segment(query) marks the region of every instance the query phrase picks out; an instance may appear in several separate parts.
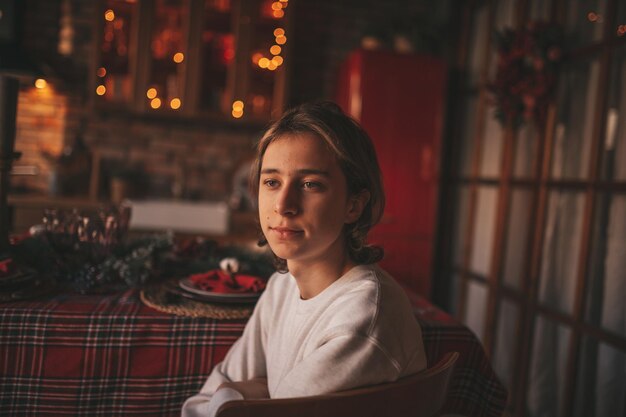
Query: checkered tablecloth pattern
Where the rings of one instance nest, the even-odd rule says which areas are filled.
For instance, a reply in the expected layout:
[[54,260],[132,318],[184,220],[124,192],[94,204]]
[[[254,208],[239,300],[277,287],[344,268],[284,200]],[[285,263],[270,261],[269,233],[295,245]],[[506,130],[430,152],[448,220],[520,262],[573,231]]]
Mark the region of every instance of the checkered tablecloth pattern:
[[[184,399],[198,391],[215,364],[219,362],[243,331],[245,320],[221,320],[175,316],[158,312],[142,304],[137,291],[132,290],[119,294],[104,296],[64,295],[41,301],[0,303],[0,416],[178,416]],[[421,298],[413,298],[416,313],[421,322],[428,360],[431,364],[447,351],[461,352],[445,411],[469,416],[499,416],[505,406],[506,392],[495,376],[479,342],[470,331]]]

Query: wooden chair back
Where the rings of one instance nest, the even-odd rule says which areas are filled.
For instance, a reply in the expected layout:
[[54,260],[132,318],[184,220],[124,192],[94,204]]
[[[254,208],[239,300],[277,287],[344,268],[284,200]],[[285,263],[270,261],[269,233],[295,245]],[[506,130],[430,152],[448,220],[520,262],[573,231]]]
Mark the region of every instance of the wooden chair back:
[[394,382],[329,394],[314,396],[283,399],[244,400],[225,403],[218,411],[217,417],[351,417],[432,417],[438,414],[444,404],[455,363],[459,355],[457,351],[446,354],[439,362],[423,371]]

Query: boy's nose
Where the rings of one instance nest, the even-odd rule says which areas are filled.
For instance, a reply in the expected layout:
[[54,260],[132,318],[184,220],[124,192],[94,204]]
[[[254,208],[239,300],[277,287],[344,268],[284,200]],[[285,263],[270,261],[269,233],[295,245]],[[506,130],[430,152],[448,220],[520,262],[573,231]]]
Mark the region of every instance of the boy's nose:
[[285,216],[293,216],[299,212],[299,206],[298,191],[293,189],[292,187],[285,187],[279,194],[276,199],[274,211],[278,214]]

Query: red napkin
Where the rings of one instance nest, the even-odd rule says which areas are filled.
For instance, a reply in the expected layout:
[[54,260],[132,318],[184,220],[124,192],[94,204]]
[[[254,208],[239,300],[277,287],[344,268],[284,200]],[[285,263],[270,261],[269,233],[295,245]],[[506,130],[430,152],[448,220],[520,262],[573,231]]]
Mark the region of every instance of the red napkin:
[[193,274],[189,278],[196,288],[217,293],[258,293],[264,290],[266,285],[265,281],[258,277],[254,276],[238,274],[234,274],[234,278],[237,283],[236,287],[227,273],[220,269],[215,269],[205,273]]
[[8,275],[14,272],[14,267],[12,258],[5,258],[7,259],[0,260],[0,275]]

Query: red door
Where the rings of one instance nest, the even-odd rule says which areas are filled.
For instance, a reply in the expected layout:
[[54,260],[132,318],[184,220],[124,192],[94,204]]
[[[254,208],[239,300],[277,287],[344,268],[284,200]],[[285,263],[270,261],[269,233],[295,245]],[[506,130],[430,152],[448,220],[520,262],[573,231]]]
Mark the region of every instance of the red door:
[[357,50],[351,54],[342,67],[339,79],[337,102],[344,110],[360,121],[374,142],[382,171],[387,201],[385,212],[381,223],[373,229],[369,241],[382,245],[386,253],[381,265],[395,277],[422,295],[430,296],[435,225],[436,221],[439,173],[439,164],[447,70],[442,60],[426,56],[399,54],[387,51],[373,51]]

